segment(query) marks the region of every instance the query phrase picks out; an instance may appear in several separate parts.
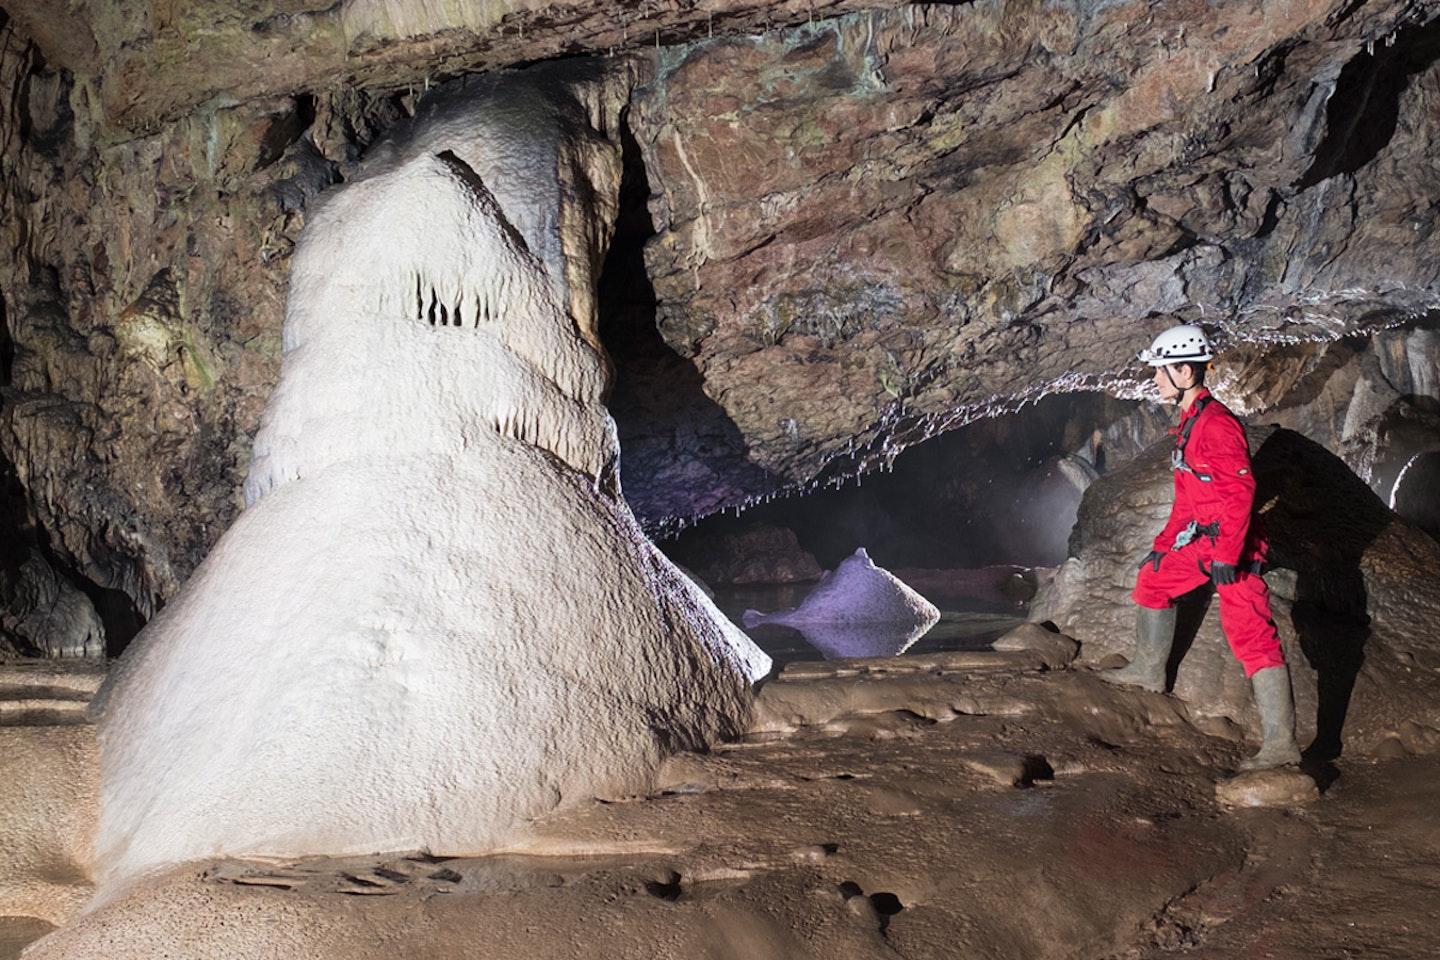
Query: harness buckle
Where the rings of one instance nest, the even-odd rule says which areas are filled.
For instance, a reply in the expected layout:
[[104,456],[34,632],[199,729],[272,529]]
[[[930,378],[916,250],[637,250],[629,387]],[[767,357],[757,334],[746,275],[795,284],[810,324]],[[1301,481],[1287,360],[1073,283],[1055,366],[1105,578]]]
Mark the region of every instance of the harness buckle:
[[1178,550],[1188,545],[1202,535],[1210,539],[1212,546],[1217,545],[1217,539],[1220,533],[1220,525],[1219,520],[1203,525],[1192,519],[1177,535],[1171,549]]

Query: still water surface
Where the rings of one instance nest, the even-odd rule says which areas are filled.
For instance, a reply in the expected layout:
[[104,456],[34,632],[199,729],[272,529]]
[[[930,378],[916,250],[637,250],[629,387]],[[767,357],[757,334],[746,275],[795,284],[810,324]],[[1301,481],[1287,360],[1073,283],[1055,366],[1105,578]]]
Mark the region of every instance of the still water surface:
[[927,596],[941,610],[941,619],[926,632],[900,630],[886,625],[854,624],[807,625],[804,630],[769,623],[745,629],[742,618],[746,608],[766,613],[799,606],[814,584],[754,585],[721,589],[715,594],[716,605],[776,661],[776,667],[795,661],[927,653],[940,651],[987,649],[994,640],[1025,621],[1028,605],[1022,602],[964,597]]

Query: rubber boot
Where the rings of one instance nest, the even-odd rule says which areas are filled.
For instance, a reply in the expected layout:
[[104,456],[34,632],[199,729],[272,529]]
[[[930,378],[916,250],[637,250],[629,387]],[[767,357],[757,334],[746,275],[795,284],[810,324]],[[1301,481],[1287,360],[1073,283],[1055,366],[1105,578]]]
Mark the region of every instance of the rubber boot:
[[1101,671],[1099,675],[1103,680],[1115,684],[1137,686],[1152,692],[1164,692],[1166,681],[1166,670],[1174,637],[1177,615],[1174,607],[1158,608],[1138,607],[1137,636],[1134,656],[1124,668]]
[[1263,740],[1261,748],[1255,756],[1242,760],[1239,766],[1241,770],[1261,770],[1298,763],[1301,758],[1295,736],[1294,705],[1288,665],[1258,669],[1250,678],[1260,714]]

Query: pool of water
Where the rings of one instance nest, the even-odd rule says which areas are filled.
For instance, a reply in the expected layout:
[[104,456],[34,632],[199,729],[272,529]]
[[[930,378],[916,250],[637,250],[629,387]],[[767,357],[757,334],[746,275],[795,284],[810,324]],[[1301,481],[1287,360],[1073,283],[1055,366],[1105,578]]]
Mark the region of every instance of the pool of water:
[[941,609],[941,619],[926,632],[900,630],[881,625],[807,625],[805,630],[772,624],[745,628],[742,618],[746,608],[766,613],[800,605],[813,583],[739,586],[717,591],[715,601],[719,608],[781,666],[794,661],[931,653],[939,651],[987,649],[994,640],[1025,621],[1029,604],[1004,599],[938,595],[926,596]]

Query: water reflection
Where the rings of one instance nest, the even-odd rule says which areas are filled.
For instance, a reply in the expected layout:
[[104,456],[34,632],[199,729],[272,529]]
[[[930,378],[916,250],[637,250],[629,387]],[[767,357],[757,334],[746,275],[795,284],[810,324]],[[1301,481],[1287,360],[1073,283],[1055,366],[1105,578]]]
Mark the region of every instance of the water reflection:
[[938,651],[987,649],[994,640],[1025,621],[1027,603],[933,595],[928,598],[942,606],[940,620],[928,629],[900,625],[832,623],[792,626],[764,623],[745,629],[742,614],[746,608],[775,609],[798,605],[811,587],[811,584],[753,585],[718,591],[715,600],[720,609],[749,635],[779,666],[796,661],[933,653]]
[[807,624],[792,628],[812,647],[827,659],[900,655],[929,631],[931,624],[916,625],[873,623],[848,623],[833,622]]

